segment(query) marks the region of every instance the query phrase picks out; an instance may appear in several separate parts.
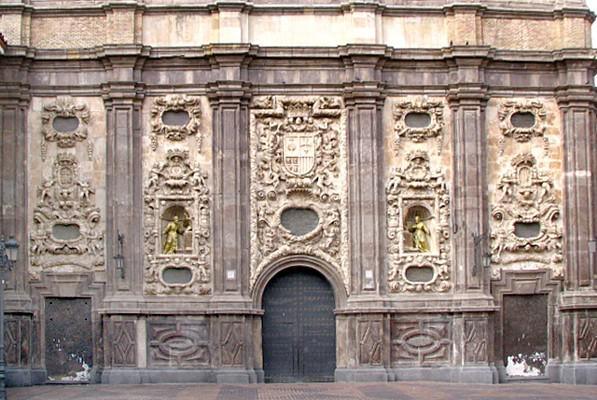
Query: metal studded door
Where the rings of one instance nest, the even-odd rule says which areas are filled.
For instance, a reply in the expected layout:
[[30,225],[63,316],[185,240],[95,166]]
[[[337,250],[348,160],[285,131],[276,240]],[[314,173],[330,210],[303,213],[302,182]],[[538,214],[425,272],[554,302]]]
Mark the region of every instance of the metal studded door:
[[336,362],[335,349],[335,339],[334,296],[331,286],[324,277],[315,271],[307,268],[294,268],[282,272],[272,279],[265,290],[263,297],[264,314],[263,319],[263,351],[265,382],[316,382],[333,381]]
[[49,382],[75,382],[80,383],[89,381],[89,372],[93,364],[92,346],[91,298],[46,298],[45,307],[45,340],[46,346],[45,361]]

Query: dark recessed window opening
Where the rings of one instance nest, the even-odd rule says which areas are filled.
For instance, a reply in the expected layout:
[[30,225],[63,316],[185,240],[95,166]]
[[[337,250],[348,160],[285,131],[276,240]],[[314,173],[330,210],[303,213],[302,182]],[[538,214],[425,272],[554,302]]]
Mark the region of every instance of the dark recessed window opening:
[[319,223],[319,216],[315,211],[309,208],[288,208],[281,213],[281,225],[296,236],[302,236],[316,229]]
[[517,112],[512,114],[511,118],[511,122],[514,127],[521,128],[532,128],[535,124],[535,117],[533,113],[529,112]]
[[428,113],[422,112],[411,112],[406,115],[405,119],[405,123],[408,127],[413,128],[424,128],[428,127],[431,123],[431,117]]
[[434,271],[432,267],[428,266],[421,266],[423,267],[415,266],[411,266],[406,269],[405,274],[408,281],[415,283],[427,283],[432,281],[434,276]]
[[80,236],[80,229],[79,225],[75,224],[55,224],[52,228],[52,233],[53,237],[59,240],[77,240]]
[[515,232],[514,230],[515,235],[521,238],[530,238],[537,237],[540,233],[540,224],[537,222],[532,222],[528,223],[522,222],[517,222],[514,224]]
[[79,122],[78,118],[74,117],[63,117],[57,116],[59,117],[55,117],[52,123],[53,128],[58,132],[65,133],[72,132],[76,130],[79,126]]
[[183,267],[169,267],[164,269],[162,273],[162,277],[165,282],[169,284],[185,284],[189,283],[192,279],[192,272],[189,268]]
[[165,111],[162,115],[162,121],[165,125],[174,126],[183,126],[187,124],[190,118],[188,112],[184,111]]

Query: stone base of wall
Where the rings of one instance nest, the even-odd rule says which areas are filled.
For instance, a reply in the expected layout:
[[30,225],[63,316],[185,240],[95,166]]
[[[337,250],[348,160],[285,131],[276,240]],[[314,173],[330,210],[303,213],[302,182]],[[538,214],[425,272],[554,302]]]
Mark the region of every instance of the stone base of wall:
[[481,383],[490,384],[498,382],[498,374],[495,367],[485,366],[473,366],[469,367],[409,367],[386,369],[382,368],[376,369],[336,369],[336,381],[356,382],[383,381],[433,381],[477,383]]
[[158,383],[236,383],[238,384],[263,382],[263,371],[248,370],[242,369],[181,369],[177,370],[169,369],[150,369],[128,368],[110,368],[104,370],[101,376],[101,383],[108,384],[135,384]]
[[570,384],[584,384],[597,385],[597,360],[592,362],[564,363],[559,366],[559,383]]

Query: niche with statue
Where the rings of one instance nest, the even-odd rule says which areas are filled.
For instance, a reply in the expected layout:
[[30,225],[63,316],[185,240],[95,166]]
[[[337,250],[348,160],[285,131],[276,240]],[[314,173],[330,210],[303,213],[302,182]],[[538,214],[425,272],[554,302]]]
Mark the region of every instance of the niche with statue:
[[157,295],[209,294],[211,254],[210,249],[210,201],[207,183],[207,174],[201,171],[199,165],[191,165],[188,151],[180,149],[172,149],[167,152],[165,162],[156,162],[149,172],[144,191],[145,262],[144,287],[145,293]]
[[446,292],[452,287],[450,268],[449,196],[442,170],[432,171],[427,152],[416,151],[408,154],[406,166],[393,171],[386,187],[387,205],[387,227],[389,264],[388,269],[388,284],[391,292]]

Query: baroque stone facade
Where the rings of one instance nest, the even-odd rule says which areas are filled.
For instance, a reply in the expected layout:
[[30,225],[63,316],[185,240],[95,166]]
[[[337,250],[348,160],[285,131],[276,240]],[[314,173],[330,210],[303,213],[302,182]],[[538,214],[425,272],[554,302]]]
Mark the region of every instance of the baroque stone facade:
[[226,3],[165,0],[115,2],[29,0],[0,5],[0,60],[0,170],[0,235],[16,237],[20,244],[18,265],[6,274],[6,377],[11,386],[77,380],[108,383],[177,382],[258,382],[279,380],[277,364],[294,380],[440,380],[495,383],[529,376],[569,383],[597,383],[597,280],[595,93],[591,81],[597,67],[588,32],[594,18],[582,0],[461,2],[388,0],[340,3],[331,1]]

